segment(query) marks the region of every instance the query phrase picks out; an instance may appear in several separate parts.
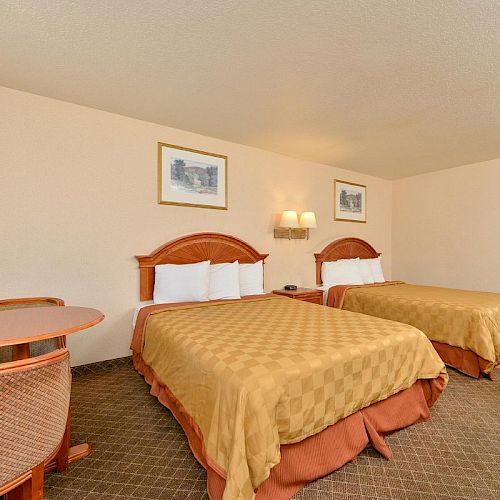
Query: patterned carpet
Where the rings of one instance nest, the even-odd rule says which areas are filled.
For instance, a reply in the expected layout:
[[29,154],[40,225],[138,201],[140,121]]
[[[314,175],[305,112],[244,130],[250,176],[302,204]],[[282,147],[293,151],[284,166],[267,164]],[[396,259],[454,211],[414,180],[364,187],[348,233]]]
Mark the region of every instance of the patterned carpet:
[[[92,455],[71,465],[67,473],[46,475],[46,499],[207,499],[204,470],[192,456],[183,432],[171,414],[149,394],[149,387],[133,369],[129,357],[124,359],[76,368],[74,374],[72,403],[73,443],[88,441],[93,445]],[[500,381],[475,380],[450,369],[450,385],[432,411],[432,419],[396,433],[386,438],[394,454],[392,461],[386,461],[372,450],[365,450],[356,461],[309,485],[295,496],[295,500],[383,499],[500,499]]]

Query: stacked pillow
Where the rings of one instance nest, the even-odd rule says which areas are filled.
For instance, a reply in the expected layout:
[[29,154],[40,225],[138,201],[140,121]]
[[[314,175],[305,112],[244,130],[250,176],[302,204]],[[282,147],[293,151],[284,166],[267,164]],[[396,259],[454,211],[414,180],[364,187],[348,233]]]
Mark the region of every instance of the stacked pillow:
[[340,285],[359,285],[385,282],[381,264],[381,257],[370,259],[346,259],[329,262],[323,262],[321,270],[321,274],[324,290],[333,286]]
[[232,263],[226,263],[210,265],[209,275],[208,300],[229,299],[240,299],[239,264],[237,261]]
[[238,299],[243,296],[264,294],[263,283],[263,262],[259,261],[252,264],[239,264],[239,262],[216,264],[211,265],[209,260],[197,263],[180,265],[168,264],[155,266],[155,282],[153,296],[154,303],[168,303],[191,302],[225,299]]

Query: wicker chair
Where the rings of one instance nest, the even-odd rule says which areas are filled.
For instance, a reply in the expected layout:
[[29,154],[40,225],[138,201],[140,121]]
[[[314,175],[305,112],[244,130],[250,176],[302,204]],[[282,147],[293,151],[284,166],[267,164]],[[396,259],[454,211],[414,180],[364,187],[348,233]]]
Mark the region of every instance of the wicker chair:
[[[63,299],[48,297],[33,297],[31,298],[21,298],[0,300],[0,311],[19,308],[36,307],[65,306]],[[56,338],[30,343],[30,354],[32,357],[41,355],[66,346],[64,338]],[[13,360],[12,351],[12,347],[8,346],[0,347],[0,363],[9,362]]]
[[0,496],[6,494],[6,498],[27,499],[43,499],[44,465],[54,459],[61,445],[65,432],[70,404],[71,378],[68,349],[59,349],[41,356],[0,364]]

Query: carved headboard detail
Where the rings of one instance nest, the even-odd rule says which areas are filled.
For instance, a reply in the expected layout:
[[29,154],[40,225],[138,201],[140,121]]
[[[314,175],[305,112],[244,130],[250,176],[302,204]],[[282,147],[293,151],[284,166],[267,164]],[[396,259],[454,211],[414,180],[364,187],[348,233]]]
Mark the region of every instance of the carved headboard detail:
[[205,232],[191,234],[168,242],[147,255],[135,257],[139,261],[140,275],[140,300],[151,300],[153,296],[154,282],[155,277],[154,266],[162,264],[189,264],[209,260],[213,263],[233,262],[237,260],[241,263],[254,263],[260,260],[264,261],[268,254],[262,254],[256,251],[252,246],[237,238],[229,235],[218,233]]
[[343,259],[364,258],[375,258],[381,255],[368,243],[362,239],[351,237],[336,240],[329,244],[319,253],[315,253],[316,269],[316,284],[322,284],[321,275],[321,267],[323,262],[335,261]]

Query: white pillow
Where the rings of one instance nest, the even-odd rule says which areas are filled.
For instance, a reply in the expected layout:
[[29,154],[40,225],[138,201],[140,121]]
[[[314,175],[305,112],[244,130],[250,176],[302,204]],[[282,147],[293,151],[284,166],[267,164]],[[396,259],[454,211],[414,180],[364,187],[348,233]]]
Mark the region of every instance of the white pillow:
[[263,261],[259,261],[252,264],[239,264],[239,271],[240,293],[241,296],[264,294],[263,283]]
[[223,263],[210,265],[209,296],[209,300],[228,299],[240,299],[239,266],[238,260],[232,263]]
[[184,302],[207,301],[209,297],[210,261],[204,261],[200,263],[180,265],[168,264],[155,266],[155,280],[153,296],[154,303],[175,303]]
[[347,260],[341,260],[329,262],[323,262],[321,270],[321,274],[323,285],[329,287],[337,285],[362,285],[363,283],[362,277],[357,263],[358,259],[351,259]]
[[360,259],[356,261],[362,278],[363,284],[373,284],[375,281],[373,272],[372,268],[373,266],[371,260],[373,259]]
[[374,282],[377,283],[385,282],[387,280],[385,280],[381,264],[381,257],[380,257],[372,259],[366,259],[371,262],[373,277],[374,275]]

